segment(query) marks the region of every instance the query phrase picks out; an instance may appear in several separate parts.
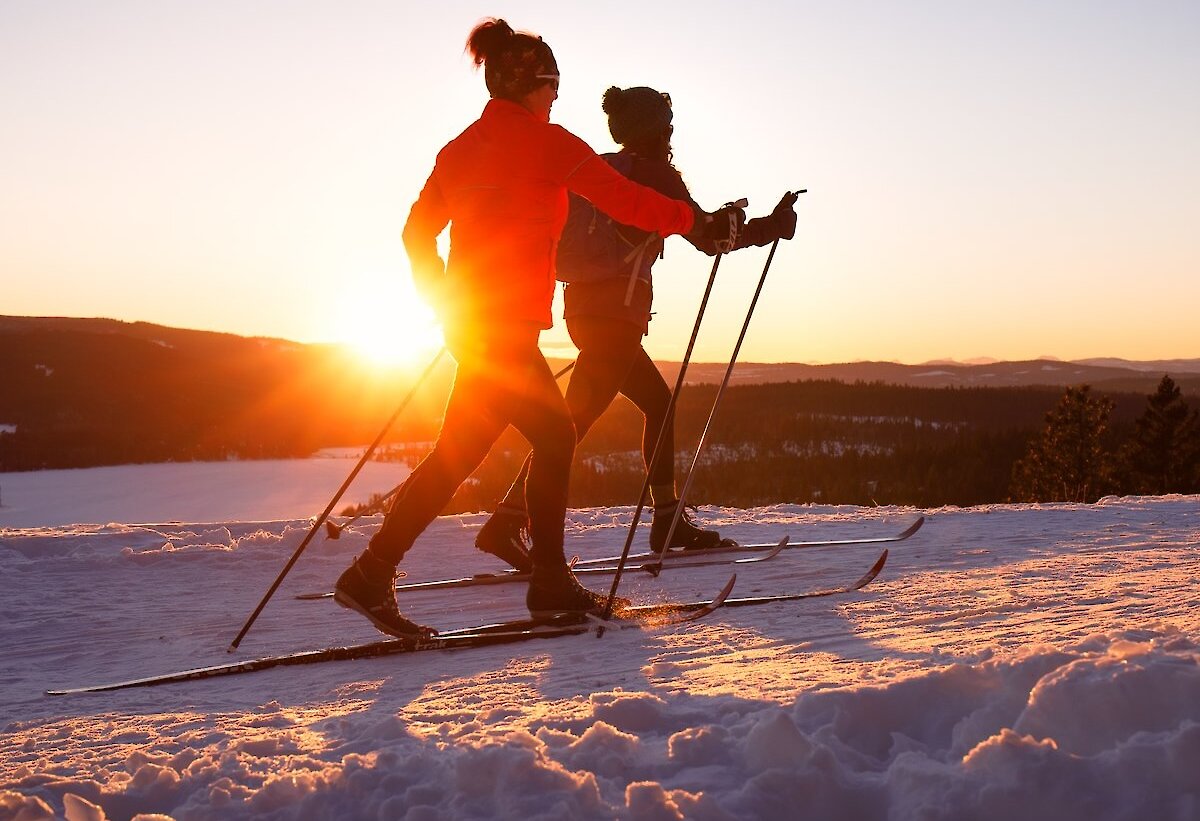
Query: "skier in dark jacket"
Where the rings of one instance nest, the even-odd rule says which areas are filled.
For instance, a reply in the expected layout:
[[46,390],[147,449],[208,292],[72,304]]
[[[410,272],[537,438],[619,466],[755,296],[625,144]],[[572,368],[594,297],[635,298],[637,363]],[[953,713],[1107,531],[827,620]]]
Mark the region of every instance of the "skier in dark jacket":
[[[575,433],[570,413],[537,344],[540,330],[551,326],[555,246],[567,216],[567,190],[578,192],[618,219],[664,235],[696,231],[724,239],[735,237],[745,218],[737,208],[708,214],[624,178],[575,136],[548,121],[560,80],[554,55],[541,38],[513,31],[503,20],[489,20],[473,29],[467,46],[477,65],[485,65],[485,79],[491,98],[479,119],[440,151],[433,170],[410,214],[402,234],[418,290],[436,309],[458,370],[434,450],[415,470],[396,497],[378,533],[335,584],[335,600],[367,617],[381,631],[406,638],[431,632],[406,618],[397,607],[394,590],[398,563],[423,530],[437,516],[508,425],[516,427],[533,446],[527,491],[533,571],[526,602],[532,614],[601,611],[607,600],[581,586],[568,569],[563,554],[563,527]],[[449,260],[440,258],[436,239],[450,225]]]
[[[635,247],[650,237],[652,251],[638,269],[615,268],[609,278],[571,282],[564,287],[565,317],[569,333],[579,352],[565,397],[580,440],[620,391],[638,407],[645,417],[642,446],[654,506],[649,546],[659,553],[667,547],[666,540],[679,503],[674,480],[673,420],[666,417],[671,391],[641,343],[648,330],[653,296],[651,269],[661,247],[647,231],[630,225],[619,228],[628,245]],[[610,162],[627,171],[627,177],[673,198],[696,204],[671,160],[672,112],[670,96],[646,87],[611,88],[604,93],[602,108],[608,116],[610,134],[622,149]],[[496,511],[476,535],[477,548],[504,558],[519,569],[527,569],[525,537],[528,518],[525,492],[528,461]],[[796,230],[795,195],[788,193],[768,216],[748,221],[733,248],[766,245],[778,239],[792,239]],[[726,543],[716,531],[701,529],[684,510],[671,537],[671,547],[702,549]],[[695,248],[711,256],[719,252],[717,242],[696,237],[687,238]],[[656,459],[652,459],[659,432],[663,430],[663,444]]]

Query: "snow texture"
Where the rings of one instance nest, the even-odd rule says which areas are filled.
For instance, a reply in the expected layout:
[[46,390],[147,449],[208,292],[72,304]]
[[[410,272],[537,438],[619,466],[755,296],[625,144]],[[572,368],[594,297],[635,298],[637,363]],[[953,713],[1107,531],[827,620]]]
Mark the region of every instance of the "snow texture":
[[[782,505],[752,510],[702,508],[701,520],[744,542],[895,534],[923,511],[929,520],[913,539],[894,546],[881,578],[852,596],[722,611],[690,625],[477,649],[295,667],[145,689],[66,697],[45,697],[42,691],[230,661],[225,647],[308,529],[307,520],[155,525],[76,525],[0,530],[0,569],[6,582],[0,613],[0,819],[558,819],[910,819],[923,821],[1200,819],[1200,613],[1196,588],[1200,497],[1108,498],[1095,505],[1005,505],[931,510]],[[369,624],[327,601],[298,602],[295,593],[326,589],[379,524],[371,518],[354,524],[339,541],[315,539],[238,651],[238,658],[374,639]],[[878,549],[860,546],[785,551],[772,561],[741,567],[734,595],[784,593],[852,581],[874,560]],[[497,569],[496,561],[471,547],[482,514],[436,520],[403,563],[411,581]],[[405,595],[401,605],[414,618],[446,628],[524,615],[520,584]],[[639,601],[710,596],[731,570],[716,567],[630,576],[621,589]],[[588,558],[618,551],[631,509],[572,510],[567,549]]]

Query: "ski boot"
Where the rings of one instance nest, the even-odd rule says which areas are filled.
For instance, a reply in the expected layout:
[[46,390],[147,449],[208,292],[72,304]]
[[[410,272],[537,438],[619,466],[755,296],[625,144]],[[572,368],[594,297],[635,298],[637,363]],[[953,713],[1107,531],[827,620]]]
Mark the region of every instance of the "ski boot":
[[684,509],[675,528],[670,545],[666,544],[668,533],[679,505],[678,500],[655,508],[650,532],[650,548],[657,553],[662,553],[668,547],[689,550],[701,550],[724,546],[731,546],[737,544],[729,539],[723,539],[715,530],[704,530],[696,525],[688,509]]
[[396,568],[364,551],[338,579],[335,586],[334,599],[339,605],[355,611],[366,617],[377,629],[386,634],[405,639],[416,639],[429,637],[435,632],[430,628],[411,621],[400,613],[395,596]]
[[484,524],[475,538],[475,545],[480,551],[496,556],[521,573],[531,573],[532,567],[527,539],[527,515],[524,510],[519,511],[501,506]]
[[[565,564],[548,567],[534,567],[526,597],[527,607],[534,619],[549,619],[562,614],[602,614],[607,603],[607,597],[583,587]],[[617,596],[614,601],[614,612],[630,605],[629,599]]]

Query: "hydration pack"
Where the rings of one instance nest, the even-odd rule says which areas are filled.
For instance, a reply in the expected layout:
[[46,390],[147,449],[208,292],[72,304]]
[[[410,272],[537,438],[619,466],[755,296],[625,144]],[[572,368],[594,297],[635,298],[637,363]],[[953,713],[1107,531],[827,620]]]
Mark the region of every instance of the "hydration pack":
[[[624,233],[637,230],[620,224],[579,195],[569,192],[569,207],[567,219],[558,245],[556,261],[557,279],[567,283],[591,282],[628,276],[630,281],[629,295],[637,278],[649,279],[649,271],[662,248],[662,238],[653,232],[641,240],[628,240]],[[633,157],[621,154],[601,155],[617,171],[628,178],[633,164]]]

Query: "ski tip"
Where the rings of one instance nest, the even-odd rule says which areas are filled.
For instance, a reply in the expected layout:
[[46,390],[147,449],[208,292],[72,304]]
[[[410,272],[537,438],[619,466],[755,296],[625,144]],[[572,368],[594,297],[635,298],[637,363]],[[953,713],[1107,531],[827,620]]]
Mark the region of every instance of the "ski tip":
[[733,573],[719,594],[716,601],[723,604],[734,588],[737,578],[737,574]]
[[923,525],[925,521],[925,516],[921,514],[918,519],[898,536],[898,540],[907,539],[917,532]]
[[874,564],[850,589],[854,590],[858,590],[864,587],[877,577],[884,567],[889,555],[888,549],[884,549]]
[[326,521],[326,533],[328,539],[336,540],[340,538],[341,528],[330,521]]

